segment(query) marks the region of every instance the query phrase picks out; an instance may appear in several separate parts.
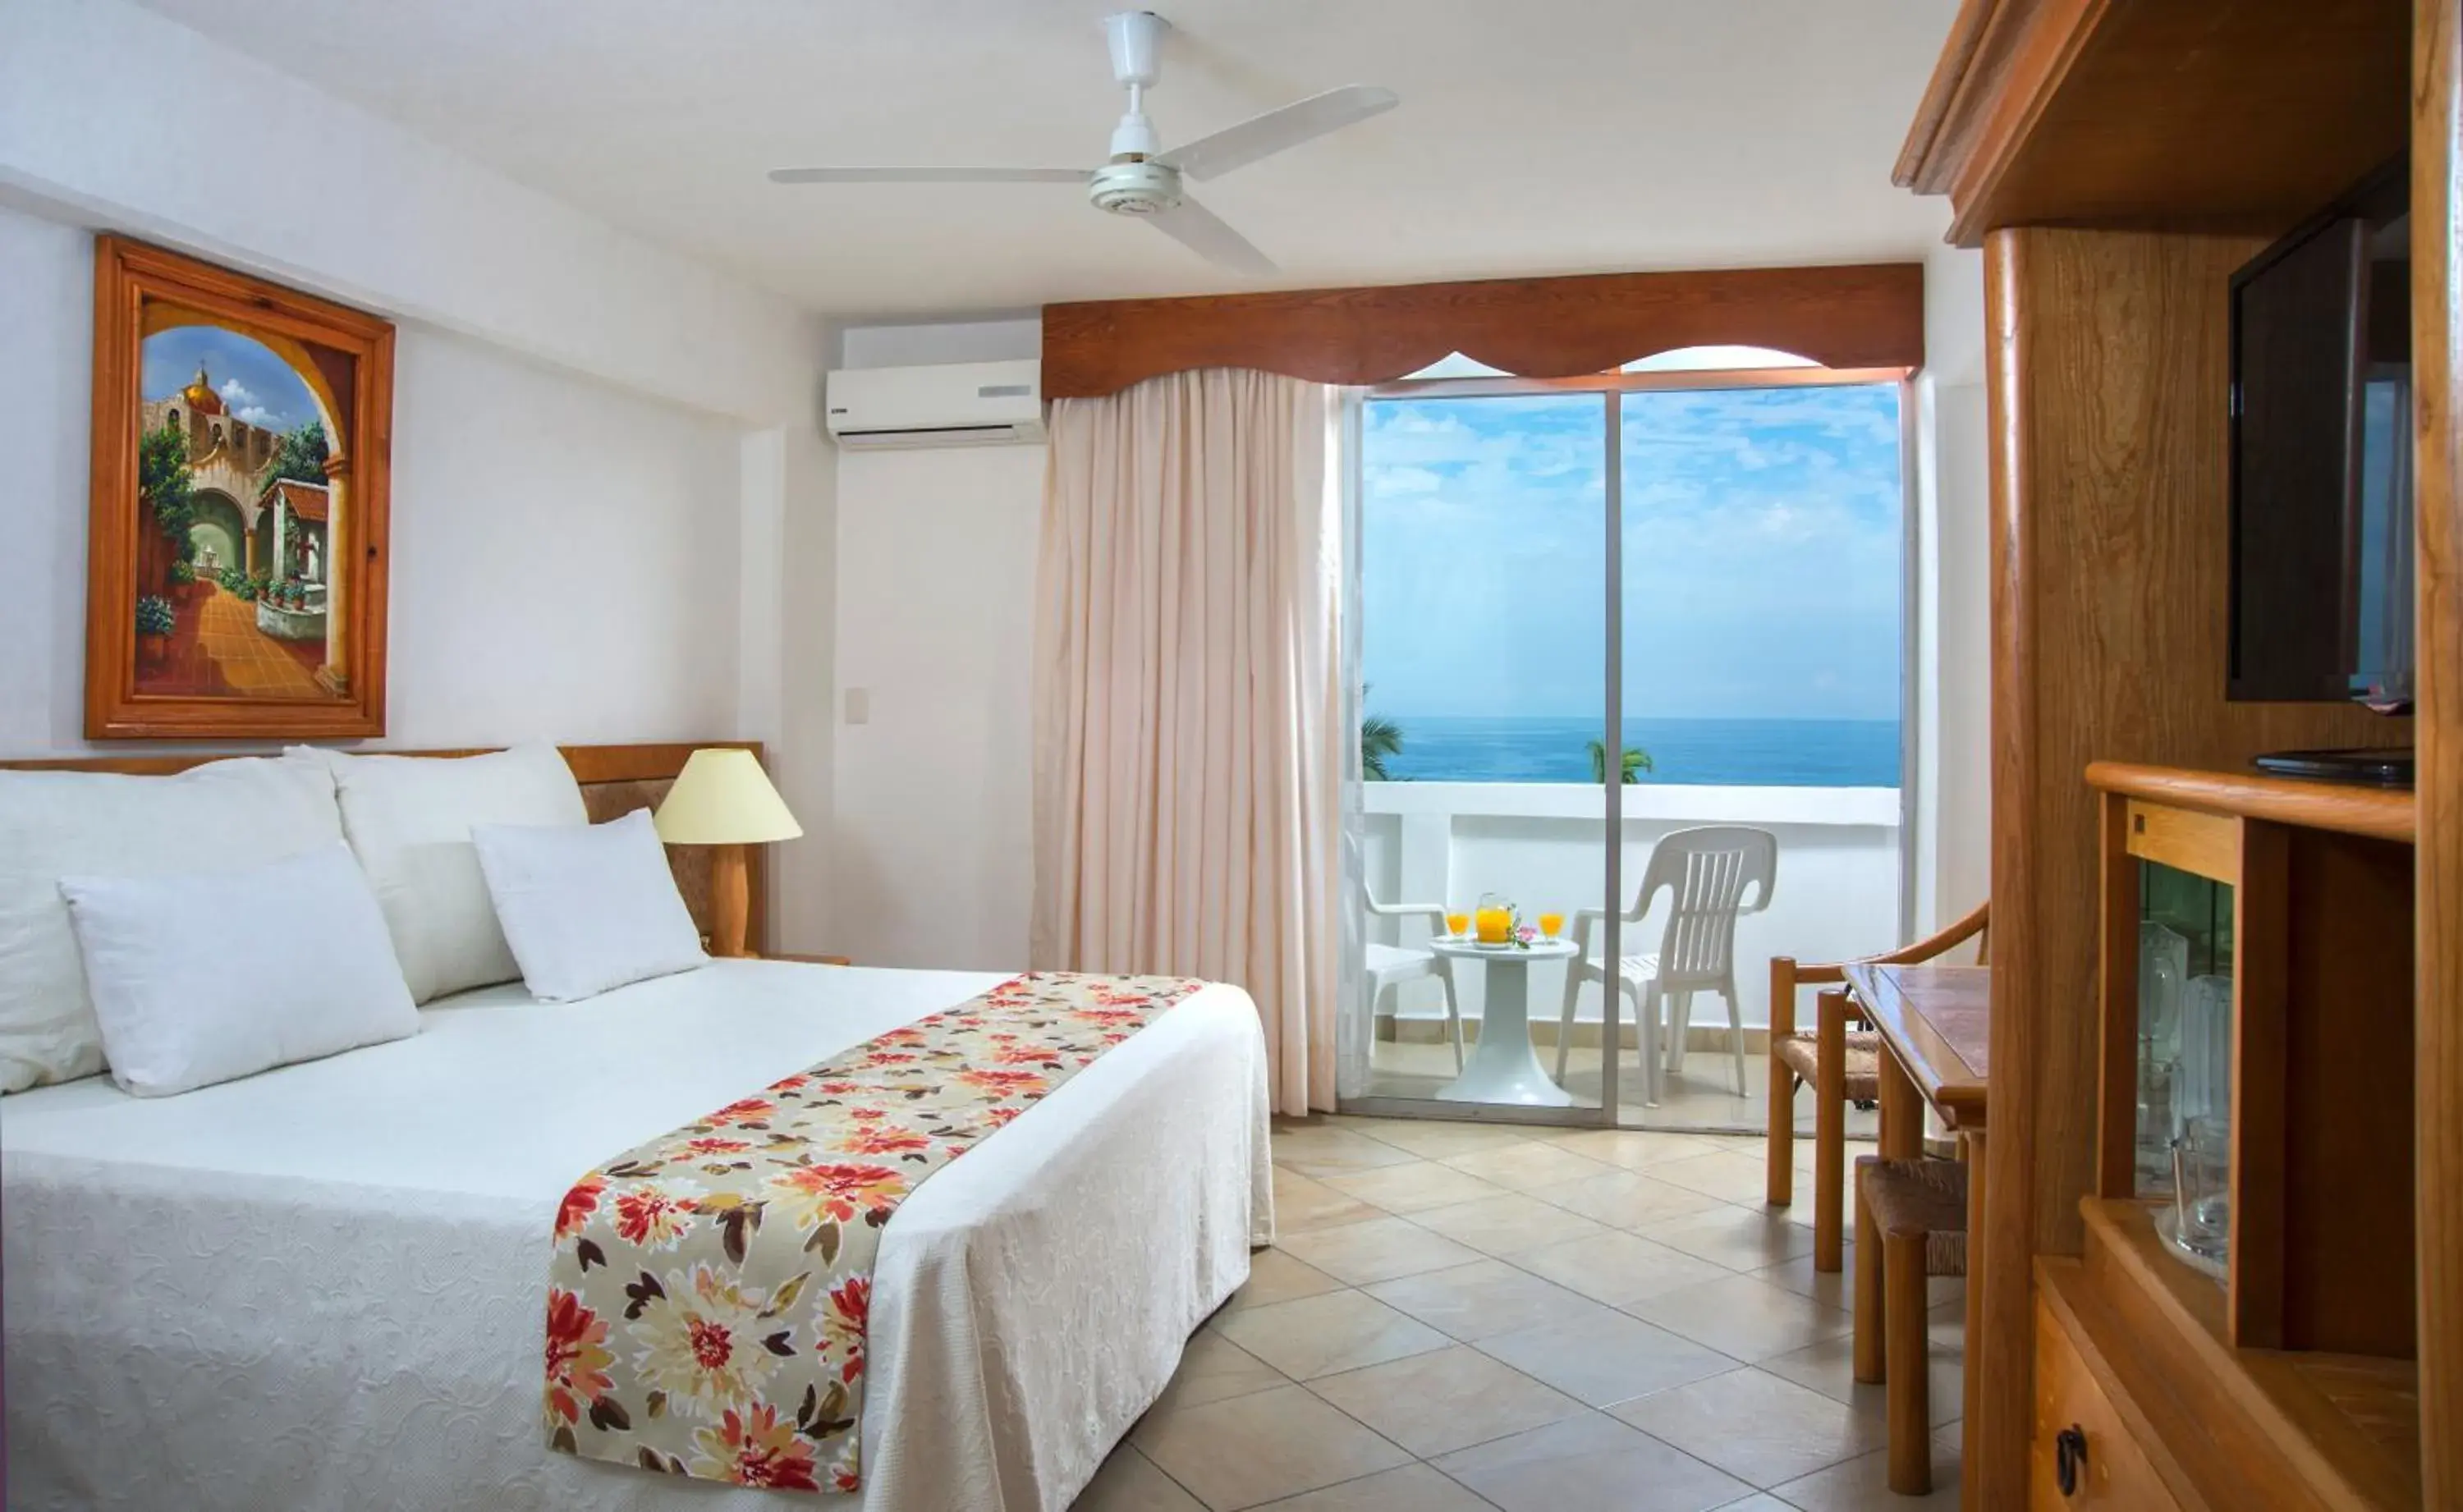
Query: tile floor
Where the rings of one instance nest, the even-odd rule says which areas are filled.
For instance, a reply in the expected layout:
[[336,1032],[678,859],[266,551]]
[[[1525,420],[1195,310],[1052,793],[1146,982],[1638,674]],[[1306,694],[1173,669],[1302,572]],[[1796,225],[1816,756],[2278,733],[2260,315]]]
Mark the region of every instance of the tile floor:
[[1193,1336],[1177,1377],[1077,1502],[1077,1512],[1880,1512],[1956,1506],[1962,1286],[1933,1283],[1935,1495],[1899,1499],[1885,1489],[1882,1388],[1855,1385],[1850,1374],[1847,1277],[1812,1271],[1809,1196],[1784,1213],[1762,1206],[1759,1140],[1695,1134],[1540,1129],[1327,1116],[1275,1127],[1278,1245],[1254,1256],[1251,1282]]
[[[1726,1049],[1692,1049],[1665,1080],[1661,1104],[1647,1108],[1636,1051],[1629,1047],[1621,1052],[1619,1064],[1620,1123],[1629,1126],[1704,1132],[1756,1132],[1767,1128],[1768,1061],[1762,1052],[1748,1055],[1745,1095],[1737,1094],[1733,1055]],[[1374,1097],[1431,1098],[1456,1076],[1449,1044],[1380,1040],[1372,1046],[1369,1082],[1363,1092]],[[1569,1051],[1564,1089],[1582,1105],[1597,1109],[1603,1080],[1598,1048],[1579,1047]],[[1879,1121],[1872,1111],[1850,1109],[1848,1128],[1851,1138],[1871,1138]],[[1799,1133],[1811,1137],[1814,1109],[1809,1091],[1799,1089],[1796,1109]],[[1554,1066],[1554,1049],[1540,1049],[1542,1066]]]

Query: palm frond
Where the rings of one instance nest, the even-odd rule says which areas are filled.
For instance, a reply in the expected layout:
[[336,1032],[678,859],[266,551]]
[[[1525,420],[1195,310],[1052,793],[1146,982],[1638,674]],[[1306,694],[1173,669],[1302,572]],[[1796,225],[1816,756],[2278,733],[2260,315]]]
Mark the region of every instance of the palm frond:
[[[1625,745],[1621,752],[1620,772],[1622,783],[1627,785],[1639,784],[1642,773],[1653,770],[1652,758],[1645,748]],[[1586,748],[1590,761],[1591,782],[1603,783],[1606,779],[1606,756],[1604,743],[1597,738],[1586,742]]]

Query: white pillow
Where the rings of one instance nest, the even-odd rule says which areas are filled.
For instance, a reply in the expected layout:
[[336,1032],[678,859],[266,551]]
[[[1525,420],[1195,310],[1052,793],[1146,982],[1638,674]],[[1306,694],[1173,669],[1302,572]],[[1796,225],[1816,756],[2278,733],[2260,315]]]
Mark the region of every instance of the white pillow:
[[[58,884],[63,875],[154,875],[215,866],[239,866],[297,854],[342,838],[332,779],[323,767],[270,759],[239,759],[207,764],[170,777],[60,771],[0,771],[0,1091],[90,1075],[103,1069],[103,1046],[81,969],[77,943]],[[250,923],[244,899],[220,898],[215,912],[233,935]]]
[[637,810],[609,823],[586,827],[479,826],[471,833],[498,918],[530,992],[544,1002],[570,1002],[639,981],[696,968],[708,962],[695,924],[678,890],[648,810]]
[[505,940],[470,840],[473,827],[491,824],[585,827],[589,820],[580,789],[559,751],[554,745],[534,745],[467,758],[358,756],[296,746],[290,754],[328,765],[338,795],[343,831],[382,909],[403,974],[416,1002],[520,977],[521,971]]
[[419,1016],[401,976],[376,899],[348,848],[338,838],[303,855],[240,869],[140,877],[65,878],[58,884],[72,916],[114,1081],[136,1096],[166,1095],[419,1032]]

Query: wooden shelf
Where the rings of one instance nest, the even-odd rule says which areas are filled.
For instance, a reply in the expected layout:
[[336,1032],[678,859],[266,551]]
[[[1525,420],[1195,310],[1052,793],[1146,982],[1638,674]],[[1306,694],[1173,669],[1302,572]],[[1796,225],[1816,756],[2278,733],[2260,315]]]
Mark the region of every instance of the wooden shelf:
[[2203,812],[2235,816],[2409,844],[2415,843],[2417,807],[2413,791],[2378,787],[2097,761],[2086,768],[2090,788]]
[[1953,199],[1952,242],[1979,246],[1985,231],[2006,226],[2082,226],[2277,236],[2406,147],[2409,138],[2410,4],[2385,0],[1965,0],[1897,165],[1896,183]]
[[[2068,1321],[2093,1340],[2110,1372],[2146,1421],[2154,1459],[2184,1504],[2224,1509],[2295,1504],[2403,1512],[2422,1506],[2417,1370],[2413,1361],[2372,1356],[2234,1349],[2229,1342],[2224,1288],[2173,1257],[2154,1229],[2150,1205],[2091,1198],[2081,1204],[2088,1241],[2082,1264],[2046,1262],[2045,1285],[2059,1294]],[[2298,1484],[2307,1501],[2286,1501],[2285,1484]]]

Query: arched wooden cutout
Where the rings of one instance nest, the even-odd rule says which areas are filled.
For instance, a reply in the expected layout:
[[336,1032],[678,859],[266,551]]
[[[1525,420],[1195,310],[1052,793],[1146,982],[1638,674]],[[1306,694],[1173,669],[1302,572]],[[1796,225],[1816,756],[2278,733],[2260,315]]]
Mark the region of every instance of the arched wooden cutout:
[[1741,345],[1798,353],[1835,368],[1914,368],[1923,362],[1923,269],[1906,264],[1588,275],[1052,305],[1044,310],[1042,379],[1046,398],[1096,397],[1166,373],[1216,366],[1252,368],[1329,383],[1364,384],[1400,378],[1456,352],[1511,373],[1542,378],[1596,374],[1657,352],[1690,346]]

